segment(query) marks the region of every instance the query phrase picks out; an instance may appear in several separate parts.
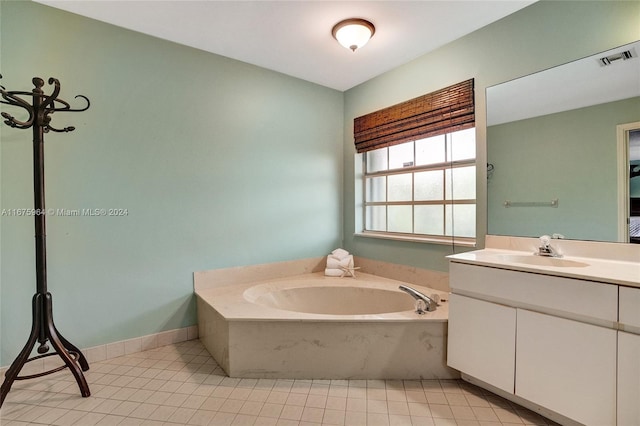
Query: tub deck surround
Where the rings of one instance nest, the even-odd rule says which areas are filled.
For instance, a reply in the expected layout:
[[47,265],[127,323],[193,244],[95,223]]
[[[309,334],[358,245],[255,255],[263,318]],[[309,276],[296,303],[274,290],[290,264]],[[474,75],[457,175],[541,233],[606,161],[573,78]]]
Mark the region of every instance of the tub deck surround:
[[[358,273],[355,278],[325,277],[321,271],[312,273],[206,289],[196,291],[196,296],[212,307],[228,321],[309,321],[313,322],[330,321],[352,322],[375,321],[405,322],[424,321],[446,322],[448,318],[447,302],[443,302],[436,311],[423,315],[417,315],[414,311],[414,300],[404,292],[399,291],[398,286],[407,283],[364,273]],[[342,290],[366,290],[364,297],[373,310],[379,313],[359,314],[354,313],[364,308],[360,306],[353,306],[353,313],[348,313],[343,300],[335,300],[336,306],[342,305],[342,313],[317,313],[318,305],[333,309],[331,297],[335,296],[323,290],[333,288],[338,291],[335,295],[347,295]],[[272,295],[283,292],[300,290],[304,292],[312,289],[320,290],[309,297],[298,298],[299,306],[292,306],[293,311],[276,307]],[[399,300],[405,300],[401,311],[385,311],[385,291],[400,296]],[[448,293],[421,286],[411,285],[421,292],[428,295],[435,293],[448,300]],[[374,306],[375,290],[379,290],[382,298],[379,305]],[[357,303],[357,296],[353,294],[347,296],[350,301]],[[284,295],[282,303],[289,303],[291,299]],[[392,305],[398,300],[394,298]]]
[[[458,372],[446,366],[447,302],[443,302],[435,312],[419,315],[414,312],[412,299],[397,288],[406,282],[358,272],[355,278],[325,277],[321,271],[252,281],[246,279],[252,272],[241,272],[240,282],[234,282],[229,271],[220,272],[210,271],[197,277],[196,290],[200,339],[216,360],[231,377],[251,378],[340,379],[446,379],[460,377]],[[376,313],[363,313],[351,315],[334,313],[324,314],[277,309],[270,295],[277,294],[290,301],[288,290],[294,290],[294,299],[299,296],[297,289],[308,289],[314,294],[309,306],[321,303],[322,293],[336,286],[345,298],[353,291],[385,291],[401,293],[408,302],[391,308],[396,309],[400,306],[403,311],[387,312],[370,300]],[[448,293],[409,283],[426,294],[440,293],[447,300]],[[223,282],[203,281],[204,277],[210,278],[216,276],[228,278]],[[266,264],[258,267],[249,267],[252,271],[269,269]],[[345,312],[349,304],[343,304],[339,312]],[[367,306],[363,312],[372,311]],[[299,309],[310,310],[301,305]]]
[[456,262],[550,275],[616,284],[632,287],[640,287],[640,245],[570,240],[552,240],[551,244],[564,255],[561,259],[567,261],[568,265],[575,262],[578,266],[558,266],[527,263],[521,262],[523,255],[525,260],[531,255],[532,259],[539,246],[539,240],[535,238],[487,236],[485,249],[453,255],[447,257]]

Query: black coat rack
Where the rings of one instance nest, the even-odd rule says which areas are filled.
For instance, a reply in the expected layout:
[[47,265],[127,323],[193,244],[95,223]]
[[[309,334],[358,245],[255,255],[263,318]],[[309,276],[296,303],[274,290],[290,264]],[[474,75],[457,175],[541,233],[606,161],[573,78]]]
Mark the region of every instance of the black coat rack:
[[[51,115],[55,112],[78,112],[87,110],[90,105],[89,99],[81,95],[75,97],[84,99],[86,107],[73,110],[68,102],[58,98],[60,83],[56,78],[49,78],[48,83],[54,86],[51,95],[45,95],[42,88],[45,84],[43,79],[34,76],[32,80],[34,87],[31,92],[17,91],[8,91],[0,84],[1,103],[23,108],[28,114],[27,121],[21,121],[5,112],[1,113],[5,124],[13,128],[24,129],[33,128],[34,209],[33,214],[35,218],[36,290],[32,300],[32,327],[27,343],[6,372],[4,381],[0,389],[0,408],[3,403],[15,380],[25,380],[44,376],[61,370],[68,367],[74,375],[83,397],[90,397],[90,391],[83,372],[89,369],[88,363],[81,351],[62,336],[56,328],[53,321],[52,296],[47,290],[46,249],[46,216],[44,186],[44,133],[51,132],[72,132],[75,127],[66,127],[58,130],[50,125]],[[23,376],[17,376],[25,364],[35,359],[57,355],[63,360],[65,365],[41,373]],[[29,358],[37,342],[39,355]],[[31,102],[24,100],[23,97],[31,97]],[[48,343],[54,348],[51,352]]]

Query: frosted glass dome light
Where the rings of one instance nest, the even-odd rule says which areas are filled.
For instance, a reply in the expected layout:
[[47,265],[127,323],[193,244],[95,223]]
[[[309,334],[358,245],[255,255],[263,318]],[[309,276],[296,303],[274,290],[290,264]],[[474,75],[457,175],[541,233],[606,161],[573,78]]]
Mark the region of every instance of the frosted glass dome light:
[[332,30],[333,37],[343,46],[355,52],[359,48],[365,45],[374,34],[375,32],[375,28],[372,23],[363,19],[352,18],[352,19],[343,20],[335,25]]

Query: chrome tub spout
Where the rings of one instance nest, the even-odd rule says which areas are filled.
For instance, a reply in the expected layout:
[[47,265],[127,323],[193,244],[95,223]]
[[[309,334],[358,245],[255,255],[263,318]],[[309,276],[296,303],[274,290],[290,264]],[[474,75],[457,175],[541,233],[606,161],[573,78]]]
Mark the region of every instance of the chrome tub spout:
[[437,309],[438,304],[435,300],[428,296],[410,287],[404,285],[400,285],[399,289],[407,293],[417,301],[416,306],[416,313],[420,314],[424,314],[426,312],[431,312]]

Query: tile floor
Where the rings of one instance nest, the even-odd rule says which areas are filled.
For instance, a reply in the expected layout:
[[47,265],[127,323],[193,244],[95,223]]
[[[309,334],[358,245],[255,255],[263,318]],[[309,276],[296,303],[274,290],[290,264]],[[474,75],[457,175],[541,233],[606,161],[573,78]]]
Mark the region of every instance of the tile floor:
[[91,364],[86,376],[93,396],[82,399],[72,375],[66,370],[38,379],[15,382],[0,412],[1,426],[46,425],[255,425],[342,425],[346,426],[401,425],[439,426],[444,425],[546,425],[555,423],[463,381],[454,380],[285,380],[228,378],[197,339]]

